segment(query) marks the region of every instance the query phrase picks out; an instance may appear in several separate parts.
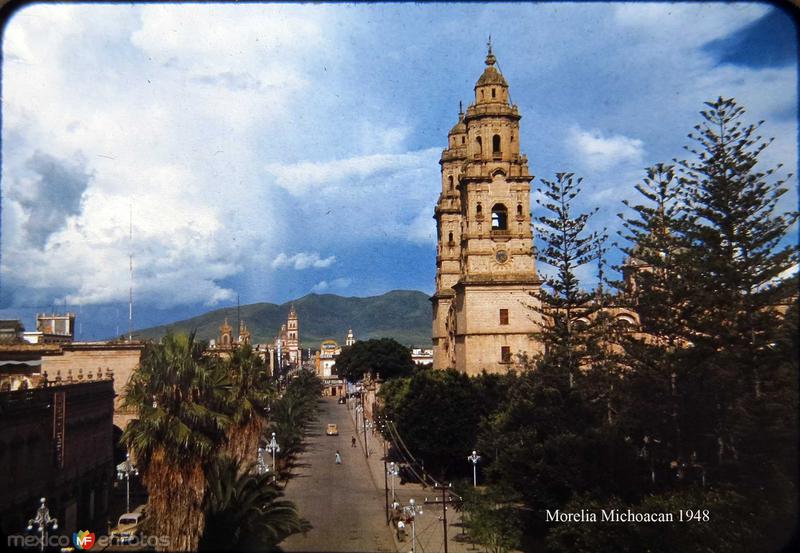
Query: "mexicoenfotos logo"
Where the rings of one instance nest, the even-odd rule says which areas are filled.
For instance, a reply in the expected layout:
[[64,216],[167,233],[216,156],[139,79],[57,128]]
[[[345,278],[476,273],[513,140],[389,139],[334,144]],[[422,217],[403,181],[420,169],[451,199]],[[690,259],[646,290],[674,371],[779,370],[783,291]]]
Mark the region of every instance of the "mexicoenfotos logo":
[[73,534],[73,541],[76,547],[80,550],[89,550],[95,545],[96,539],[95,534],[87,530],[83,530]]

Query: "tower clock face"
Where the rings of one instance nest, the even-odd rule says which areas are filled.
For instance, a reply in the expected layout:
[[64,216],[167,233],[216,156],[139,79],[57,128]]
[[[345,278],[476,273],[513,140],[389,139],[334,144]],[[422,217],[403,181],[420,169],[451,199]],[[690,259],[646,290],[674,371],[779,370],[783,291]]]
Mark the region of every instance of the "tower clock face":
[[498,250],[495,255],[495,258],[498,263],[505,263],[508,259],[508,253],[504,250]]

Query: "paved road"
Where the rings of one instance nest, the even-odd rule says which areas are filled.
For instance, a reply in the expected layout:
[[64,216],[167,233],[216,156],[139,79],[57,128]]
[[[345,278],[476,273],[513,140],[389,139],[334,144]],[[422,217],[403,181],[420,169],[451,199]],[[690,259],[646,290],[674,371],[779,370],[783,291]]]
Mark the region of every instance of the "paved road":
[[[298,460],[299,464],[285,491],[286,497],[296,503],[301,516],[310,521],[314,528],[305,535],[293,535],[279,545],[287,552],[396,552],[394,541],[385,520],[384,501],[384,481],[376,482],[366,462],[361,448],[352,448],[350,444],[354,429],[345,405],[336,404],[336,398],[323,398],[319,419],[311,428],[306,450]],[[327,423],[337,423],[341,435],[333,437],[324,435]],[[334,461],[337,449],[341,452],[343,463],[337,466]]]

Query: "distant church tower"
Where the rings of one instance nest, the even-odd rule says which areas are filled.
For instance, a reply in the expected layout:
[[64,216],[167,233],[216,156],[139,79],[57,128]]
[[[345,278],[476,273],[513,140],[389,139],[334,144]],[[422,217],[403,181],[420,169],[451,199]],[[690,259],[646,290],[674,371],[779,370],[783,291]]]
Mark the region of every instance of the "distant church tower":
[[349,329],[345,340],[345,346],[352,346],[355,342],[354,334],[353,333],[352,329]]
[[532,251],[533,239],[531,226],[530,183],[533,177],[529,173],[526,156],[520,153],[518,108],[509,101],[508,84],[495,65],[496,59],[489,44],[485,70],[474,87],[475,101],[464,113],[460,110],[459,119],[448,135],[448,146],[441,155],[442,190],[435,210],[438,240],[437,253],[436,291],[433,297],[433,319],[434,369],[453,368],[474,376],[484,369],[489,372],[500,372],[512,368],[518,352],[536,353],[541,347],[532,335],[540,329],[541,316],[532,308],[540,304],[537,296],[540,284]]
[[298,317],[293,303],[291,305],[287,322],[286,350],[290,362],[299,366],[301,358],[300,348],[299,325]]

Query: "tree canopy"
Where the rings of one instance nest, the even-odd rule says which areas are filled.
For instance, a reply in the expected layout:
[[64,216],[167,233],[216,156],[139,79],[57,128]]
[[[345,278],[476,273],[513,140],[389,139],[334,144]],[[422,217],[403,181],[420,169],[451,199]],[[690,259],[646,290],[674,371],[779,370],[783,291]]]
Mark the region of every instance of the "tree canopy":
[[352,382],[359,380],[369,371],[374,376],[379,375],[385,379],[409,375],[414,371],[415,365],[412,359],[410,350],[390,337],[356,342],[351,346],[344,347],[336,360],[334,369],[338,375]]

